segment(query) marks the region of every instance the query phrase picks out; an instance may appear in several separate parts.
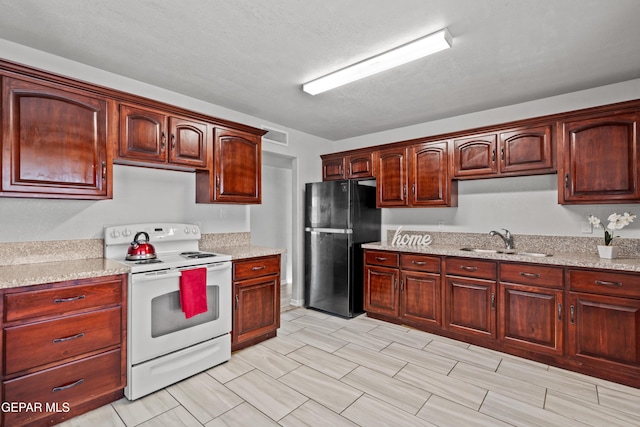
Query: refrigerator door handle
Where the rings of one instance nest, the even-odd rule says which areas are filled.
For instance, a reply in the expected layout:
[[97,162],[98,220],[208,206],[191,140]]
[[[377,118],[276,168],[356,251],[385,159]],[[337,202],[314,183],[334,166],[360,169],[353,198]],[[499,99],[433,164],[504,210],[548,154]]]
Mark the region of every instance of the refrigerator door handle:
[[340,234],[353,234],[353,230],[351,229],[344,229],[322,228],[318,228],[306,227],[305,230],[307,232],[325,233]]

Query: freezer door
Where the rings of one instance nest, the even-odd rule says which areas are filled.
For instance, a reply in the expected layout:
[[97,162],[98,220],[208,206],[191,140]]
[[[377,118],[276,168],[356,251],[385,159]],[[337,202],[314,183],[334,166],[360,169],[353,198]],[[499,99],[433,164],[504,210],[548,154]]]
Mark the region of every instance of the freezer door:
[[305,199],[305,227],[333,229],[351,229],[350,212],[350,186],[347,180],[341,181],[330,181],[306,184]]
[[305,236],[305,306],[346,317],[352,316],[352,295],[351,249],[352,238],[351,234],[341,233],[330,233],[315,231],[306,231]]

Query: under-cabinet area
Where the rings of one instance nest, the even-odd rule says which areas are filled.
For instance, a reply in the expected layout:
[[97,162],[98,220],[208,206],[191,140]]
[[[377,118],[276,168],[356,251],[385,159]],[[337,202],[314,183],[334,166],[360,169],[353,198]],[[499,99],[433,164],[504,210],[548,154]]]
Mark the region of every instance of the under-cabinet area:
[[512,261],[451,255],[439,255],[437,249],[414,253],[407,247],[398,252],[392,249],[380,250],[376,244],[365,245],[365,310],[368,316],[395,323],[404,324],[432,333],[636,387],[640,387],[640,282],[637,273],[606,269],[582,268],[547,260],[543,263],[529,262],[521,256]]

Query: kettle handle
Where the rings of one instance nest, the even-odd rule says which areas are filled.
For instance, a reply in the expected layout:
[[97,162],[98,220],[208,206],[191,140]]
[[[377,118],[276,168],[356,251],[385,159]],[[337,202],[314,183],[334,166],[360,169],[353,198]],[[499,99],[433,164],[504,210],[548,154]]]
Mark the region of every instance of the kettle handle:
[[138,239],[140,235],[144,235],[145,239],[146,242],[148,243],[150,239],[149,234],[146,232],[139,232],[135,234],[133,242],[131,244],[135,247],[133,248],[137,248],[140,242],[139,243]]

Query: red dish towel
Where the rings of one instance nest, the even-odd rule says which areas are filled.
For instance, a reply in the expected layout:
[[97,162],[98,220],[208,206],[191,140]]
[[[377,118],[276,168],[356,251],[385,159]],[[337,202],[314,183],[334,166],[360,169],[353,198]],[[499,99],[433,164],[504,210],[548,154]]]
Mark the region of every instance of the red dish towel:
[[206,281],[207,269],[205,268],[194,269],[182,271],[180,282],[180,305],[187,319],[207,311]]

